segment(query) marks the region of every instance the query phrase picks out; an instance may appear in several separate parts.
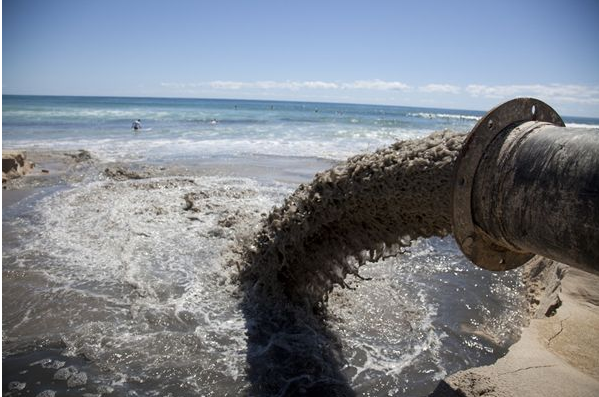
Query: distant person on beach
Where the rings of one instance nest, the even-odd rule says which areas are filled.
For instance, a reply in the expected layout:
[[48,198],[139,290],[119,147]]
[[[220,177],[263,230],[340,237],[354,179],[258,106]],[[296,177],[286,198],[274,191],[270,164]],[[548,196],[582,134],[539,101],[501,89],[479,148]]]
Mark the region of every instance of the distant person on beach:
[[138,119],[132,123],[132,129],[136,131],[141,129],[142,128],[141,124],[141,120],[139,119]]

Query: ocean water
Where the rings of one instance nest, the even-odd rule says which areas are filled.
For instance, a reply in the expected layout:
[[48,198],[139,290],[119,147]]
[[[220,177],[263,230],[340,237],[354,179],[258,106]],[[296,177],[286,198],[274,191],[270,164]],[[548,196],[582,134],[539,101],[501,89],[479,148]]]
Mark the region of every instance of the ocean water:
[[[353,154],[385,146],[396,140],[414,138],[435,130],[447,128],[468,132],[482,112],[380,106],[290,102],[185,99],[3,96],[3,148],[26,147],[65,149],[86,148],[106,160],[134,159],[141,160],[155,159],[166,160],[183,157],[200,158],[255,155],[312,157],[342,160]],[[134,119],[141,119],[145,130],[132,137],[131,126]]]
[[[95,159],[89,166],[76,169],[79,176],[57,186],[38,187],[32,196],[3,208],[3,394],[34,396],[45,390],[56,390],[59,395],[106,394],[122,396],[238,396],[261,389],[248,374],[248,329],[254,325],[240,309],[241,294],[233,280],[237,270],[228,265],[243,243],[251,240],[267,213],[313,175],[350,156],[388,146],[397,140],[419,138],[437,130],[470,131],[481,112],[382,106],[229,100],[3,96],[3,148],[41,151],[88,150]],[[364,266],[360,273],[366,280],[348,279],[351,289],[336,289],[329,299],[326,326],[342,364],[339,369],[357,395],[388,396],[424,396],[431,392],[441,377],[467,367],[492,363],[517,339],[525,311],[519,270],[496,274],[477,268],[463,257],[452,238],[417,239],[405,253]],[[137,169],[152,165],[144,179],[112,180],[102,171],[114,163]],[[57,375],[63,367],[86,374],[86,383],[78,385]],[[599,125],[598,119],[566,119],[573,124]],[[130,128],[132,120],[140,118],[145,129],[135,134]],[[274,345],[292,360],[295,346]],[[276,361],[269,370],[277,375]]]

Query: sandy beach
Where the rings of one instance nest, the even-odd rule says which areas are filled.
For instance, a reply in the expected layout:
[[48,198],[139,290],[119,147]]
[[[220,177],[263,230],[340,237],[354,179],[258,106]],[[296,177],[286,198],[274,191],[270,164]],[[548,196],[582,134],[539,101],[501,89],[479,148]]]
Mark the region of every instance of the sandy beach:
[[543,397],[548,396],[597,396],[599,392],[599,343],[596,338],[599,327],[599,290],[599,276],[536,256],[527,266],[528,286],[531,317],[529,325],[523,329],[520,340],[510,347],[508,354],[492,365],[469,369],[451,375],[442,381],[431,397],[454,396],[468,397],[481,396],[498,397],[521,396]]

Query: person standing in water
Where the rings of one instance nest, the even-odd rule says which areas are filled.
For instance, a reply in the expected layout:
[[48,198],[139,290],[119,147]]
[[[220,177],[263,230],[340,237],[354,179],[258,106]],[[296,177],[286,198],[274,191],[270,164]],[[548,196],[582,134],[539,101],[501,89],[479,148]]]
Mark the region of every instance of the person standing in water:
[[138,119],[132,123],[132,129],[136,131],[140,130],[142,128],[141,124],[141,120],[139,119]]

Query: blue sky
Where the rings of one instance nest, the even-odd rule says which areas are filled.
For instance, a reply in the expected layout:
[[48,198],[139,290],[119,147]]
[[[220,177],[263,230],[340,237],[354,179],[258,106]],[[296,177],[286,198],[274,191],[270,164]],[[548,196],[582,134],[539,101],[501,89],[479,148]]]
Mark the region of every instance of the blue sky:
[[599,0],[413,1],[247,1],[21,0],[3,0],[2,81],[4,94],[102,95],[274,99],[388,104],[488,110],[494,105],[517,96],[533,96],[546,101],[562,114],[599,116]]

